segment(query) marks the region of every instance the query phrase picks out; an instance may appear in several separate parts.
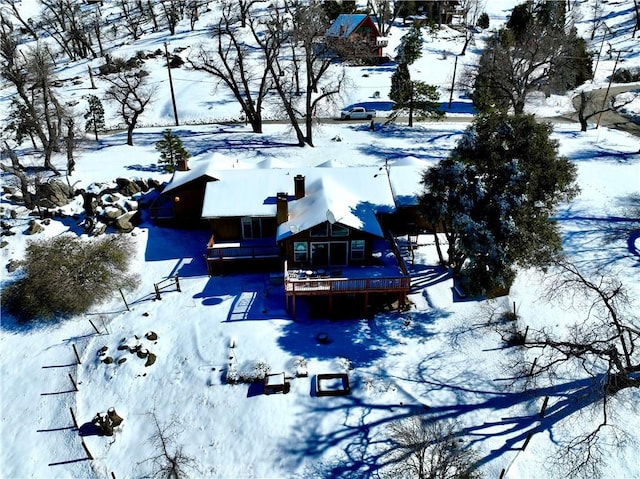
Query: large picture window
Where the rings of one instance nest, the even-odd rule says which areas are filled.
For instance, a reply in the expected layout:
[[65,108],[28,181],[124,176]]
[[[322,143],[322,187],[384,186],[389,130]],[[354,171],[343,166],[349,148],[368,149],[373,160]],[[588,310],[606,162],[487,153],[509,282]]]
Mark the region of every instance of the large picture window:
[[307,242],[294,242],[294,262],[299,263],[303,263],[308,261],[308,246]]
[[363,260],[365,256],[365,240],[351,240],[351,260]]
[[309,231],[309,235],[312,237],[327,237],[328,235],[328,227],[327,229],[328,224],[326,223],[322,223],[312,227]]
[[334,237],[344,237],[349,235],[349,230],[347,227],[337,224],[332,224],[331,227],[331,236]]

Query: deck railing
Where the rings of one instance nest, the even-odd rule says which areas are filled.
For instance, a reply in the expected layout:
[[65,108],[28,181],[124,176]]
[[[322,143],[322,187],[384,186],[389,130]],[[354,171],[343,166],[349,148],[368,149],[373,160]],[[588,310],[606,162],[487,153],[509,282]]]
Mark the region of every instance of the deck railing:
[[285,293],[288,295],[316,295],[337,294],[360,293],[408,292],[410,288],[410,277],[406,275],[394,277],[364,277],[352,278],[340,276],[338,277],[319,277],[306,275],[302,278],[290,273],[287,267],[287,263],[285,260],[285,275],[284,273]]

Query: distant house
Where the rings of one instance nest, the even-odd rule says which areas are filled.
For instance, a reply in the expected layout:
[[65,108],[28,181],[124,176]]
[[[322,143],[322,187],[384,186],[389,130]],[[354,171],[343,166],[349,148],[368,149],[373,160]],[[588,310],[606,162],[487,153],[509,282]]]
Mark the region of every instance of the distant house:
[[388,40],[381,36],[374,19],[370,16],[366,14],[340,14],[325,33],[325,39],[344,59],[368,62],[374,62],[381,58],[384,58],[383,49],[388,44]]
[[422,23],[431,20],[438,24],[452,24],[455,18],[461,18],[462,12],[459,0],[416,0],[410,4],[399,4],[402,10],[405,23],[408,21]]

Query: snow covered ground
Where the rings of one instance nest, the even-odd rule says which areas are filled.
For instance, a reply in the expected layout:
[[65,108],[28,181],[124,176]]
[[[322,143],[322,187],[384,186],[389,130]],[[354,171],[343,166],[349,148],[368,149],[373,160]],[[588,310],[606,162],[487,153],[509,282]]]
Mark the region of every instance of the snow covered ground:
[[[370,477],[385,462],[389,423],[413,415],[461,421],[465,442],[479,452],[485,476],[532,479],[560,474],[551,458],[561,440],[599,420],[596,410],[580,397],[589,385],[581,374],[564,377],[554,386],[542,384],[525,392],[507,386],[508,364],[527,355],[521,349],[504,347],[498,328],[485,325],[491,309],[509,310],[515,302],[522,326],[562,327],[585,318],[579,306],[547,303],[541,277],[534,271],[521,271],[508,297],[487,301],[453,301],[452,282],[438,267],[431,237],[423,236],[412,267],[413,285],[410,312],[380,314],[369,320],[330,321],[299,312],[295,322],[285,313],[283,292],[262,273],[208,277],[202,257],[208,233],[158,227],[146,219],[130,236],[137,246],[133,269],[142,275],[139,286],[125,295],[130,311],[118,296],[85,315],[54,324],[20,324],[3,314],[0,330],[0,476],[10,478],[140,477],[151,474],[158,449],[151,441],[155,428],[154,415],[177,447],[196,461],[192,477],[255,478],[304,477]],[[266,160],[294,166],[313,166],[332,160],[345,166],[385,164],[385,160],[421,162],[427,167],[448,154],[467,123],[446,121],[415,126],[386,125],[371,133],[365,125],[319,125],[314,148],[293,148],[291,131],[282,125],[266,125],[264,135],[254,135],[243,125],[195,125],[172,128],[198,160],[219,153],[250,167]],[[638,272],[640,240],[607,242],[607,231],[640,184],[640,140],[625,133],[600,127],[581,134],[577,124],[557,124],[554,133],[562,152],[577,164],[581,194],[558,212],[566,250],[572,260],[587,268],[605,265],[619,274],[636,299],[640,293]],[[125,134],[116,132],[83,146],[72,180],[78,188],[120,177],[169,179],[155,172],[158,156],[154,146],[164,127],[173,121],[164,69],[159,61],[153,71],[161,94],[143,121],[156,127],[140,128],[134,134],[135,147],[124,146]],[[607,475],[618,478],[639,478],[637,391],[625,391],[616,396],[616,423],[628,433],[628,441],[610,450]],[[175,74],[182,119],[193,122],[234,118],[238,110],[219,89],[209,97],[202,94],[204,84],[182,79]],[[443,50],[458,51],[460,38],[425,44],[425,57],[415,66],[430,82],[448,86],[453,71],[452,54],[443,59]],[[292,387],[288,394],[264,395],[254,385],[227,385],[223,378],[230,367],[247,373],[267,365],[272,373],[285,372]],[[350,69],[355,87],[345,93],[344,105],[369,101],[376,90],[386,99],[391,71]],[[113,437],[79,436],[70,409],[81,427],[113,406],[125,422]],[[25,253],[27,212],[3,200],[4,212],[19,211],[11,229],[17,233],[1,251],[3,265]],[[316,397],[313,379],[318,374],[346,372],[350,376],[351,396]],[[547,99],[529,106],[542,116],[569,112],[569,103],[565,97]],[[154,284],[178,273],[181,292],[168,290],[153,301]],[[52,236],[79,229],[69,218],[49,224],[40,236]],[[489,2],[493,27],[516,2]],[[145,347],[158,357],[152,366],[119,346]],[[602,60],[594,82],[605,87],[614,62]],[[624,8],[626,22],[628,2],[606,2],[612,22]],[[161,44],[163,36],[147,36],[130,51]],[[455,91],[455,112],[468,114],[468,100]],[[72,77],[87,65],[71,65],[59,75]],[[102,363],[98,352],[104,347],[115,363]],[[306,362],[308,377],[294,377],[302,361]],[[548,395],[548,413],[543,420],[537,414]],[[64,209],[70,214],[81,209],[80,199]],[[3,268],[3,285],[15,277]],[[519,451],[530,433],[534,433],[526,450]],[[69,94],[79,96],[91,92],[88,87]],[[328,335],[328,344],[317,341],[320,333]],[[94,459],[88,462],[82,438]],[[157,340],[146,339],[148,332],[156,332]],[[626,63],[640,62],[636,53]],[[76,366],[75,345],[82,363]]]

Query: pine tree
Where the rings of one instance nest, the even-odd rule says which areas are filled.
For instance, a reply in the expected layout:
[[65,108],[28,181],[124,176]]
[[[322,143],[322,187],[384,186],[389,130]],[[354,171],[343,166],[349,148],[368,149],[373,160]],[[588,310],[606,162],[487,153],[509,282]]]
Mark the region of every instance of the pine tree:
[[170,129],[168,129],[163,132],[162,139],[156,143],[156,148],[160,153],[160,159],[159,163],[165,163],[167,171],[174,171],[178,161],[186,159],[192,155],[184,148],[181,140],[178,136],[174,135]]
[[396,57],[395,59],[398,63],[403,64],[411,65],[422,56],[422,34],[419,25],[412,25],[407,33],[400,39],[400,43],[396,48]]
[[98,97],[94,95],[87,95],[88,109],[83,117],[86,120],[85,131],[93,131],[95,136],[95,140],[98,141],[98,130],[101,130],[105,128],[104,110],[102,103]]
[[551,220],[559,202],[570,199],[577,193],[575,166],[568,159],[558,155],[556,141],[550,139],[552,128],[546,124],[538,124],[532,115],[508,116],[502,113],[493,112],[478,117],[459,142],[449,157],[423,173],[422,183],[424,191],[420,198],[421,210],[425,219],[445,233],[448,244],[448,258],[442,260],[458,275],[467,291],[472,294],[485,294],[493,290],[509,287],[515,276],[515,266],[544,266],[550,264],[561,250],[561,240],[556,223]]
[[436,87],[421,81],[411,81],[408,65],[405,63],[400,63],[392,76],[389,97],[394,103],[394,113],[390,119],[395,119],[400,113],[404,111],[408,112],[409,118],[408,125],[413,127],[413,120],[414,114],[420,118],[432,117],[437,118],[444,116],[444,112],[440,110],[438,101],[439,97],[439,93]]

